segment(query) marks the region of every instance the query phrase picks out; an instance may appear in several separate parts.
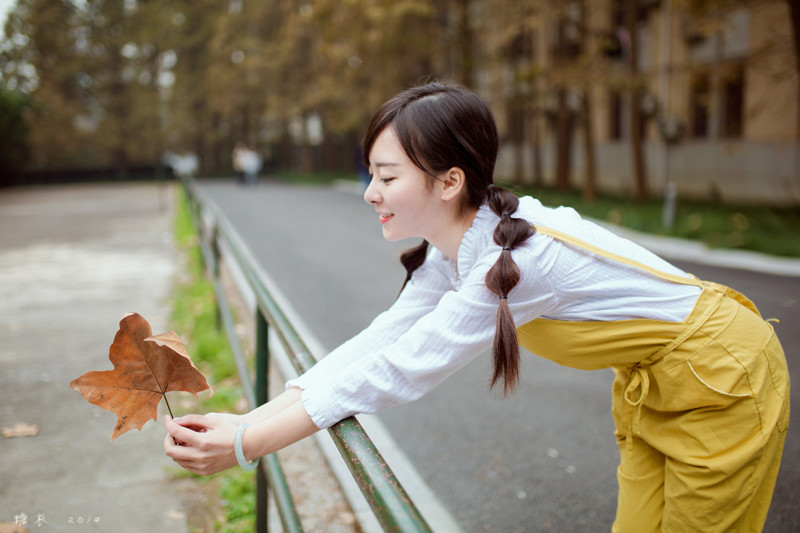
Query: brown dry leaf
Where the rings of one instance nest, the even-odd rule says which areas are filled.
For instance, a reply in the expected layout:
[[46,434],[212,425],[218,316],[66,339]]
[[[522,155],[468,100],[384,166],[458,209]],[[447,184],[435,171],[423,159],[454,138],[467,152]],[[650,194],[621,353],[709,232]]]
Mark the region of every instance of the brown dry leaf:
[[35,436],[39,434],[41,428],[37,425],[20,422],[14,425],[14,426],[2,428],[2,435],[4,438],[27,437]]
[[177,521],[181,520],[185,520],[187,514],[179,509],[172,508],[168,510],[164,513],[164,517],[168,519]]
[[139,314],[131,313],[125,315],[120,322],[120,327],[110,348],[109,358],[115,370],[87,372],[71,382],[70,387],[78,391],[90,402],[117,414],[117,425],[111,436],[112,441],[120,435],[134,428],[140,430],[149,419],[156,420],[158,404],[167,391],[186,391],[196,394],[211,389],[202,373],[193,365],[183,344],[174,332],[153,336],[149,323]]
[[0,522],[0,533],[27,533],[28,529],[22,526],[16,525],[18,524],[12,523]]

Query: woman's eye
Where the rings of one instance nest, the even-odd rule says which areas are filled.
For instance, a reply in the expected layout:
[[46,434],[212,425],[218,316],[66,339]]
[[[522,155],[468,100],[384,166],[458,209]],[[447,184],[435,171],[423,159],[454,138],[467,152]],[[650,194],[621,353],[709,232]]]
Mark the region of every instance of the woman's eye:
[[394,177],[384,177],[380,179],[382,183],[387,184],[395,179]]

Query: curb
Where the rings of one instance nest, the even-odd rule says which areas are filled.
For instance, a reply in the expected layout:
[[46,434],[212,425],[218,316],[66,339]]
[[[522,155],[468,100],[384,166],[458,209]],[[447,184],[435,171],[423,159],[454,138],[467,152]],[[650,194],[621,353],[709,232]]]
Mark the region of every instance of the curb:
[[750,251],[727,249],[713,249],[700,242],[679,238],[660,236],[639,232],[594,219],[589,219],[599,225],[650,250],[665,259],[681,261],[689,261],[723,268],[738,269],[767,274],[794,277],[800,277],[800,259],[779,257]]

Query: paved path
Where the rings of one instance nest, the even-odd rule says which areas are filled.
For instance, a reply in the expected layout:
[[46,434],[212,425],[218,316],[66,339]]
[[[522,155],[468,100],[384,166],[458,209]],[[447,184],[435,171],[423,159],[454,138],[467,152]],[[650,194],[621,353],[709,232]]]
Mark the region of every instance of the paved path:
[[176,256],[171,237],[171,189],[155,184],[129,184],[121,185],[79,185],[0,190],[0,408],[0,428],[23,423],[41,427],[38,436],[0,439],[0,530],[27,520],[28,531],[97,531],[121,533],[179,533],[186,530],[179,485],[167,479],[171,462],[162,452],[163,425],[150,421],[141,432],[133,431],[109,442],[117,416],[89,403],[69,387],[70,381],[87,371],[111,369],[107,352],[124,312],[137,311],[148,319],[155,333],[168,331],[169,293],[176,270]]
[[[582,532],[609,531],[615,510],[617,453],[610,411],[611,371],[582,372],[562,367],[536,357],[524,358],[520,389],[509,399],[487,389],[489,358],[479,358],[421,400],[383,412],[379,418],[431,488],[468,532],[561,531]],[[333,348],[361,329],[393,300],[403,276],[396,257],[409,243],[386,243],[373,213],[356,194],[320,188],[293,187],[263,180],[256,188],[242,188],[230,182],[204,181],[201,186],[221,207],[257,258],[324,346]],[[795,383],[800,382],[800,317],[800,277],[774,276],[708,266],[717,260],[714,254],[703,254],[703,265],[682,265],[698,274],[742,289],[758,303],[767,316],[780,318]],[[793,423],[767,531],[797,531],[800,520],[796,500],[800,479],[800,426]],[[684,251],[686,242],[650,242],[650,247],[663,246],[661,253]],[[780,262],[780,267],[800,273],[799,262]],[[738,264],[730,254],[723,254],[725,265]],[[800,409],[797,386],[792,401]],[[748,256],[753,265],[765,259]]]

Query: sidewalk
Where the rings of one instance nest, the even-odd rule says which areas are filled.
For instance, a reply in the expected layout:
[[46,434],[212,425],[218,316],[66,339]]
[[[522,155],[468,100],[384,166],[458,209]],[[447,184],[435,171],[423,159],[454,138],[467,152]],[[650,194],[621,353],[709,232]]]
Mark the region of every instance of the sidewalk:
[[108,350],[124,312],[135,311],[147,318],[156,334],[168,331],[169,293],[176,272],[177,258],[171,236],[172,186],[149,184],[76,185],[0,190],[0,363],[0,427],[7,428],[21,423],[39,427],[37,436],[0,439],[0,531],[44,531],[112,531],[116,532],[186,532],[186,519],[181,499],[183,482],[169,481],[172,462],[162,453],[163,425],[150,421],[141,432],[132,431],[110,442],[117,415],[90,404],[68,386],[71,380],[90,370],[109,370]]

